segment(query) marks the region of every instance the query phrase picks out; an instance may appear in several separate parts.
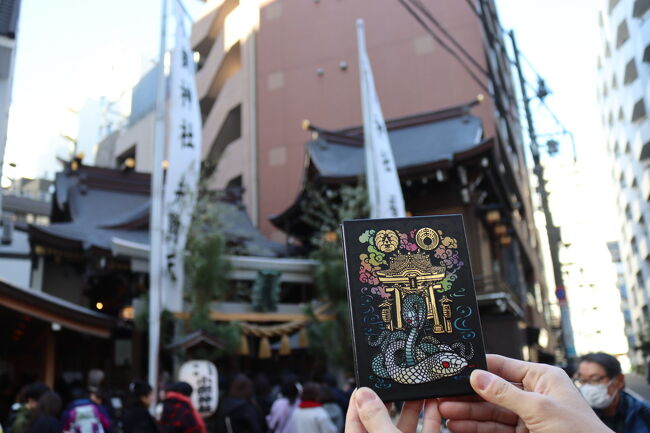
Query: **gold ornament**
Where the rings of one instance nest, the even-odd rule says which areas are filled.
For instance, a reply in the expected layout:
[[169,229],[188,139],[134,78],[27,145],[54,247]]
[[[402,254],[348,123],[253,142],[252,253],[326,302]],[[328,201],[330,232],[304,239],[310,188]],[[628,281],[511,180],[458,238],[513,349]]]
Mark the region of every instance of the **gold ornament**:
[[397,249],[399,242],[399,238],[395,231],[391,230],[381,230],[377,232],[374,240],[375,244],[379,250],[385,253],[389,253]]
[[[417,231],[416,236],[416,242],[418,246],[424,250],[431,250],[437,247],[439,244],[440,239],[438,233],[434,230],[430,228],[422,228]],[[424,242],[428,239],[430,242],[428,243]]]

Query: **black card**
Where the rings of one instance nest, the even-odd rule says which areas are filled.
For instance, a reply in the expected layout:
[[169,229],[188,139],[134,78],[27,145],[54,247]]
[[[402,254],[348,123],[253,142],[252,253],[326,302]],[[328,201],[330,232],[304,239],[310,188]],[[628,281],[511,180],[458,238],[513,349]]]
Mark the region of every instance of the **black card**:
[[372,388],[384,401],[409,400],[447,396],[473,394],[469,381],[471,370],[486,368],[485,352],[462,217],[461,215],[344,221],[342,226],[357,384]]

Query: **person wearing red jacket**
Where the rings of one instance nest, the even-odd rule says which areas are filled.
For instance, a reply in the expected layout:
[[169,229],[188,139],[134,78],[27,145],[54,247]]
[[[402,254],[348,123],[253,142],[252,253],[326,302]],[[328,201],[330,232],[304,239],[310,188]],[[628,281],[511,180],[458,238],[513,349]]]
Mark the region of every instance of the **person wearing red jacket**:
[[202,418],[193,405],[190,397],[193,391],[192,386],[185,382],[177,382],[168,388],[163,402],[163,406],[161,418],[159,422],[162,433],[207,433],[206,427]]

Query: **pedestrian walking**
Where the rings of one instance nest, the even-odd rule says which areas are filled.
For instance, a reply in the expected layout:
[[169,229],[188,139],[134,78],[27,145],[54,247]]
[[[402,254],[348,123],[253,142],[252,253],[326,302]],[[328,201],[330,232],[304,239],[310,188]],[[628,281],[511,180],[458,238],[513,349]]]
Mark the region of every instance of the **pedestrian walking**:
[[164,433],[206,433],[206,426],[201,416],[195,409],[191,400],[193,389],[191,385],[185,382],[177,382],[168,387],[165,398],[163,402],[162,412],[160,420],[160,430]]
[[34,412],[38,404],[38,401],[44,392],[49,391],[49,386],[39,382],[35,382],[27,386],[24,392],[24,396],[18,407],[16,408],[15,417],[10,429],[11,433],[27,433],[28,427],[32,421]]
[[149,412],[149,408],[153,401],[154,396],[153,389],[147,382],[141,381],[134,381],[129,386],[129,397],[128,406],[124,418],[124,433],[158,433],[158,427],[155,420]]
[[295,376],[286,376],[281,383],[281,395],[273,403],[271,407],[270,413],[266,418],[268,426],[271,432],[276,433],[294,433],[293,425],[291,422],[291,418],[301,400],[297,397],[299,393]]
[[310,382],[304,385],[301,396],[301,401],[297,408],[294,412],[291,421],[293,425],[294,432],[307,433],[337,433],[336,427],[331,420],[328,414],[322,406],[321,399],[321,386],[314,382]]
[[62,426],[58,418],[62,408],[62,401],[60,396],[56,392],[48,390],[42,394],[38,401],[37,406],[34,412],[34,416],[27,430],[28,433],[62,433]]
[[216,417],[217,433],[263,433],[263,428],[260,422],[259,416],[261,412],[255,405],[253,387],[251,380],[243,374],[238,374],[234,379],[229,388],[228,395],[221,401]]
[[109,433],[111,428],[111,422],[108,415],[102,407],[89,399],[88,393],[84,388],[78,387],[71,391],[73,400],[65,410],[61,420],[64,432],[79,433]]

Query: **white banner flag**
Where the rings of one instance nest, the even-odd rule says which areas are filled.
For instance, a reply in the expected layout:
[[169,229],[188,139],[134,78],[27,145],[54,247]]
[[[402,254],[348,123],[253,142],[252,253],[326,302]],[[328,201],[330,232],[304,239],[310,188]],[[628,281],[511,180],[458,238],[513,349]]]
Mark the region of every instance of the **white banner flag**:
[[375,86],[371,66],[366,50],[364,27],[363,20],[359,19],[357,25],[361,97],[361,101],[363,116],[364,141],[367,185],[371,211],[371,218],[392,218],[405,216],[405,206],[398,175],[384,119]]
[[177,313],[182,310],[182,300],[184,280],[184,253],[187,236],[198,191],[200,168],[202,127],[200,110],[195,81],[195,64],[183,20],[183,12],[177,4],[173,2],[177,24],[176,31],[176,41],[171,58],[171,75],[169,89],[169,114],[167,127],[168,147],[167,157],[168,165],[165,180],[163,206],[163,237],[162,241],[164,270],[162,281],[162,307]]

